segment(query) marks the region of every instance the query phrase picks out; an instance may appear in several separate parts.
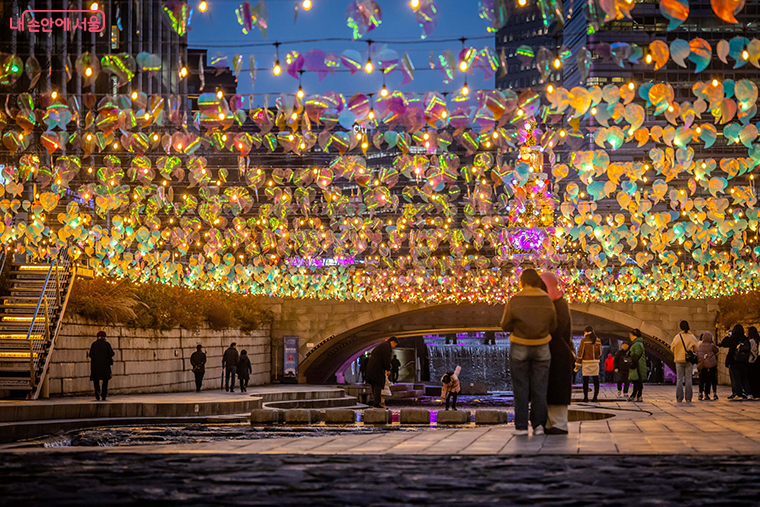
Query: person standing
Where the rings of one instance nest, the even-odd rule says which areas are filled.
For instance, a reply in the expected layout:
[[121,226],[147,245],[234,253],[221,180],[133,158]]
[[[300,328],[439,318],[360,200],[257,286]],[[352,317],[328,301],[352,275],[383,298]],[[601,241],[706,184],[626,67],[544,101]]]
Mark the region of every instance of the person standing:
[[636,402],[643,402],[643,383],[647,376],[647,366],[644,342],[640,329],[634,329],[629,333],[629,338],[632,342],[631,349],[629,354],[632,360],[632,364],[629,373],[629,378],[633,384],[633,390],[631,396],[627,401]]
[[535,435],[543,435],[547,420],[547,394],[551,355],[550,348],[551,334],[557,328],[557,318],[554,306],[548,295],[541,288],[543,282],[535,269],[529,268],[523,271],[520,277],[521,291],[514,295],[506,305],[501,321],[501,327],[504,331],[509,332],[511,377],[513,381],[515,421],[515,435],[528,435],[529,416]]
[[359,371],[361,378],[362,383],[366,383],[366,372],[368,360],[369,359],[366,353],[362,353],[359,358]]
[[229,348],[223,354],[222,366],[225,374],[225,390],[229,392],[234,392],[238,361],[239,361],[239,354],[236,348],[236,343],[232,342]]
[[197,350],[191,356],[190,361],[195,378],[196,392],[201,392],[203,378],[205,374],[205,366],[207,359],[206,354],[202,350],[202,345],[198,344],[196,348]]
[[[749,366],[752,353],[752,345],[750,339],[744,333],[742,328],[741,333],[736,336],[737,343],[734,349],[733,361],[730,372],[735,372],[737,382],[737,397],[728,397],[735,400],[738,396],[745,400],[754,398],[751,394],[751,390],[749,382]],[[737,334],[736,326],[733,334]]]
[[604,383],[612,383],[614,380],[614,356],[610,353],[605,360],[604,366],[605,370]]
[[568,407],[571,403],[572,391],[572,383],[574,375],[575,353],[574,344],[572,340],[572,322],[570,310],[556,276],[552,273],[543,273],[541,278],[546,287],[546,291],[552,301],[556,313],[557,323],[556,329],[551,333],[551,340],[549,344],[551,357],[547,393],[547,423],[545,431],[548,434],[568,434]]
[[748,328],[748,335],[751,345],[751,351],[748,368],[748,375],[751,395],[756,399],[760,399],[760,361],[758,361],[758,349],[760,346],[760,336],[757,327],[753,326]]
[[602,352],[602,345],[601,341],[596,335],[592,326],[588,325],[584,331],[584,337],[579,344],[578,353],[576,360],[576,370],[581,368],[583,379],[583,402],[589,402],[588,393],[589,381],[593,379],[594,387],[594,394],[592,402],[598,402],[599,384],[599,373],[600,359]]
[[729,374],[732,392],[728,399],[733,400],[742,396],[742,385],[740,373],[740,368],[738,364],[735,360],[735,350],[738,344],[744,337],[744,327],[737,323],[732,330],[722,341],[719,346],[727,349],[727,353],[725,361],[725,365],[729,370]]
[[629,348],[628,343],[621,343],[621,348],[615,353],[614,360],[615,381],[617,382],[617,395],[619,399],[622,395],[627,397],[630,383],[629,378],[629,371],[631,364],[631,360],[628,354]]
[[401,368],[401,364],[396,355],[393,355],[393,358],[391,362],[391,382],[395,384],[398,382],[400,369]]
[[456,404],[458,395],[461,390],[459,375],[461,371],[461,368],[458,364],[454,371],[447,372],[441,379],[442,385],[442,397],[445,401],[445,410],[448,412],[450,400],[453,411],[457,411]]
[[676,400],[679,404],[684,401],[684,383],[685,385],[685,398],[686,402],[691,402],[693,394],[693,367],[694,363],[690,361],[691,357],[697,358],[697,339],[690,331],[689,323],[683,319],[679,326],[681,330],[673,339],[670,346],[672,352],[673,352],[676,369]]
[[704,400],[710,400],[711,387],[714,395],[713,399],[718,401],[717,388],[717,376],[718,356],[719,349],[713,341],[713,336],[711,332],[707,331],[701,335],[701,342],[698,347],[697,352],[699,362],[701,369],[699,374],[700,388],[700,401],[702,398],[702,393],[704,390]]
[[245,349],[240,352],[240,355],[237,366],[237,374],[239,379],[241,392],[247,392],[247,388],[248,382],[250,378],[250,374],[252,371],[252,367],[250,359],[247,354],[247,352]]
[[91,363],[91,373],[90,378],[94,384],[95,397],[97,401],[107,401],[108,384],[111,377],[111,368],[115,354],[110,344],[106,340],[106,333],[102,330],[97,333],[97,338],[91,345],[89,356]]
[[388,340],[381,343],[373,349],[368,361],[367,366],[366,379],[372,387],[373,401],[373,408],[382,408],[382,392],[391,370],[391,365],[392,351],[398,344],[398,340],[395,336],[391,336]]

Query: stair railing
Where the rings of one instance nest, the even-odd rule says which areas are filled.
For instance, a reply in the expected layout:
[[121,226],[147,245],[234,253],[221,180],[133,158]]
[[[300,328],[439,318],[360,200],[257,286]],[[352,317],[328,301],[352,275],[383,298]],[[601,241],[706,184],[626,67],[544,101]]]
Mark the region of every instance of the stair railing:
[[[75,271],[68,248],[64,247],[51,265],[42,288],[30,326],[27,338],[30,346],[30,383],[32,390],[29,396],[33,400],[39,397],[49,365],[54,346],[54,342],[61,324],[65,307],[75,275]],[[38,337],[43,339],[34,339]]]

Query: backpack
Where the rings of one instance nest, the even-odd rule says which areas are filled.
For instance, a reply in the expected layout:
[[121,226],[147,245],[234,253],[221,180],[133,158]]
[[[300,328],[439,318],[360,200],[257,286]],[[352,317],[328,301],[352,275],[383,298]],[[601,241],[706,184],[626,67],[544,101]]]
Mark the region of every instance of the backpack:
[[630,350],[626,355],[622,357],[621,361],[621,365],[623,369],[627,369],[629,370],[634,368],[634,361],[632,357],[630,355]]
[[749,340],[745,340],[737,344],[734,353],[734,360],[738,362],[744,363],[748,363],[750,359],[751,353],[752,348]]

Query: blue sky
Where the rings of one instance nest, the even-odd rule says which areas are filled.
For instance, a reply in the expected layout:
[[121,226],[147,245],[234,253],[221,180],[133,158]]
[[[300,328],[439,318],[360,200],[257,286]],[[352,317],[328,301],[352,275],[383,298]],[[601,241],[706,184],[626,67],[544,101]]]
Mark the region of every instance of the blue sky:
[[[313,0],[310,12],[299,9],[297,20],[294,25],[294,7],[296,0],[267,0],[269,15],[267,37],[263,37],[258,30],[244,35],[235,15],[239,0],[208,0],[208,11],[202,14],[197,8],[199,0],[190,0],[194,11],[189,34],[189,47],[207,48],[211,58],[217,51],[227,55],[230,61],[235,53],[243,55],[244,69],[248,68],[249,54],[256,54],[259,69],[271,67],[274,59],[274,46],[256,47],[244,47],[245,44],[280,41],[284,44],[280,47],[280,61],[291,49],[303,53],[316,48],[339,54],[345,49],[354,48],[366,56],[367,46],[366,39],[377,39],[385,41],[421,41],[422,30],[418,25],[408,0],[377,0],[382,10],[382,24],[356,42],[346,41],[285,44],[298,39],[352,38],[352,30],[346,25],[345,10],[351,0]],[[413,44],[388,44],[401,55],[408,51],[416,69],[414,82],[399,87],[402,76],[396,71],[385,78],[388,89],[408,91],[450,91],[461,88],[464,80],[460,74],[451,84],[444,85],[441,71],[429,71],[429,57],[431,49],[437,55],[449,48],[457,57],[462,42]],[[435,0],[438,7],[438,26],[427,40],[467,37],[489,37],[485,39],[468,41],[467,45],[479,48],[487,45],[493,47],[494,39],[487,30],[487,22],[478,17],[478,0]],[[352,76],[347,73],[330,74],[320,82],[317,75],[308,73],[303,74],[303,87],[307,94],[335,91],[349,96],[357,92],[368,93],[380,91],[383,82],[381,72],[375,71],[369,75],[361,72]],[[258,70],[254,93],[295,93],[299,82],[284,72],[277,78],[268,71]],[[494,88],[493,77],[485,81],[481,70],[476,69],[474,75],[468,75],[468,83],[471,89]],[[247,72],[240,72],[238,92],[244,94],[251,93],[251,82]],[[254,7],[259,0],[249,0]]]

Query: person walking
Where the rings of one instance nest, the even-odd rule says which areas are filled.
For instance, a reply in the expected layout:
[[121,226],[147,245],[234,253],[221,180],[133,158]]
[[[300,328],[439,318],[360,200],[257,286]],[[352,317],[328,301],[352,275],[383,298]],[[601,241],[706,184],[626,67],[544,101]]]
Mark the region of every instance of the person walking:
[[236,348],[236,343],[232,342],[229,348],[224,352],[223,356],[222,365],[225,377],[225,391],[234,392],[235,382],[235,378],[237,371],[237,367],[239,359],[239,354]]
[[710,400],[710,392],[712,388],[714,400],[718,400],[717,389],[717,378],[718,355],[719,349],[713,341],[713,336],[711,332],[707,331],[702,334],[700,343],[697,349],[698,360],[701,367],[699,374],[700,388],[699,400],[703,399],[703,391],[704,393],[704,400]]
[[760,335],[757,328],[754,326],[748,327],[748,335],[751,345],[751,351],[748,368],[748,376],[751,395],[756,399],[760,399],[760,361],[758,361],[758,349],[760,346]]
[[396,355],[393,355],[393,358],[391,362],[391,382],[395,384],[398,382],[400,369],[401,368],[401,364]]
[[[682,320],[679,325],[681,331],[672,340],[670,347],[673,353],[676,370],[676,401],[679,403],[683,402],[685,397],[686,402],[691,402],[693,394],[693,369],[694,363],[697,359],[697,339],[690,331],[689,323],[685,320]],[[684,393],[684,383],[685,385],[685,396]]]
[[734,400],[743,396],[743,385],[741,375],[741,368],[738,361],[735,360],[735,354],[737,346],[745,338],[743,325],[736,324],[729,334],[722,341],[719,346],[727,349],[727,353],[725,361],[725,365],[729,370],[729,374],[732,391],[732,393],[727,399]]
[[241,392],[247,392],[247,386],[250,378],[250,374],[252,371],[252,367],[250,359],[247,354],[247,352],[244,348],[240,353],[240,356],[237,365],[237,374],[239,379],[240,387]]
[[546,434],[568,434],[568,407],[571,403],[575,358],[575,350],[572,338],[572,324],[571,313],[558,279],[553,273],[543,273],[541,278],[545,285],[547,294],[552,301],[556,313],[557,325],[554,331],[552,331],[549,345],[551,357],[547,390],[547,422],[545,430]]
[[629,356],[629,343],[623,342],[620,349],[615,353],[614,360],[614,364],[615,380],[617,384],[617,394],[618,398],[628,395],[629,385],[630,385],[629,376],[629,372],[632,362]]
[[205,366],[207,359],[206,354],[202,350],[202,345],[198,344],[196,347],[196,351],[190,356],[190,361],[195,378],[196,392],[201,392],[203,378],[205,374]]
[[108,384],[111,377],[111,368],[115,354],[110,344],[106,340],[106,333],[102,330],[97,333],[97,338],[91,345],[89,356],[91,364],[91,373],[90,378],[94,385],[95,397],[97,401],[107,401]]
[[604,383],[612,383],[614,380],[614,356],[609,352],[604,364],[605,372]]
[[594,386],[594,394],[592,402],[598,402],[598,395],[600,386],[599,381],[599,373],[600,359],[602,352],[602,345],[601,341],[596,335],[592,326],[588,325],[584,331],[584,337],[581,341],[578,348],[578,354],[576,358],[576,370],[581,369],[583,378],[583,402],[589,402],[588,389],[590,380],[593,380]]
[[454,371],[447,372],[441,379],[442,385],[442,397],[445,401],[445,410],[449,411],[449,405],[450,399],[452,408],[455,412],[457,410],[456,405],[458,395],[461,390],[459,375],[461,371],[461,367],[458,365]]
[[391,336],[388,340],[381,343],[373,349],[368,361],[367,366],[366,379],[370,384],[372,388],[373,400],[373,408],[382,408],[382,393],[391,370],[392,351],[398,344],[398,340],[395,336]]
[[550,349],[551,333],[556,330],[557,320],[555,308],[547,293],[540,289],[543,282],[535,269],[529,268],[523,271],[520,277],[521,291],[514,295],[506,305],[501,321],[501,328],[510,334],[510,364],[514,395],[515,435],[528,435],[529,416],[535,435],[543,435],[547,419],[547,393],[551,354]]
[[631,396],[627,401],[636,402],[643,402],[643,383],[647,376],[647,367],[645,350],[643,338],[639,329],[634,329],[629,333],[629,338],[632,342],[631,349],[629,355],[631,357],[632,363],[629,372],[629,378],[633,385],[633,390]]

